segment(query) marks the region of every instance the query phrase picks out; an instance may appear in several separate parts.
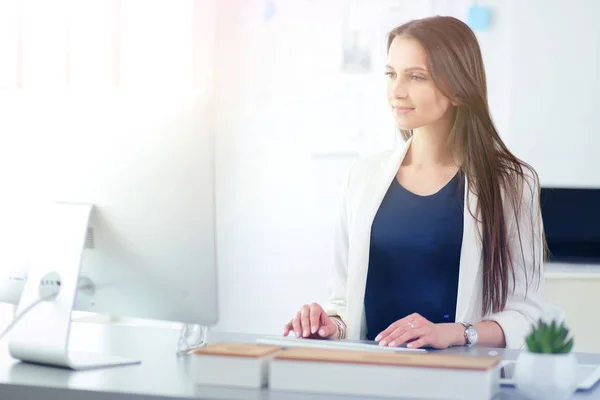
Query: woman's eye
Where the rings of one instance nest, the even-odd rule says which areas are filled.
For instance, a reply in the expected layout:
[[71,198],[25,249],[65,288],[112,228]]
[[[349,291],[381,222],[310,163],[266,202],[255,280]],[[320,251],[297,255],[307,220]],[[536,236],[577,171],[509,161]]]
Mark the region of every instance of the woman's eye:
[[390,71],[386,72],[385,71],[385,75],[391,78],[393,78],[397,75],[393,72],[388,72]]
[[412,80],[421,81],[425,80],[425,78],[421,76],[417,75],[411,75],[411,78]]

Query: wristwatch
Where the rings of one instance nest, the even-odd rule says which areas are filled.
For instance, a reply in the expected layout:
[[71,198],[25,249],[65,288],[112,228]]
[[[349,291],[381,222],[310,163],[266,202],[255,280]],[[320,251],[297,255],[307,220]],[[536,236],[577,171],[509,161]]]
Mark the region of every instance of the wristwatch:
[[460,322],[465,328],[465,333],[464,333],[466,345],[469,346],[475,345],[478,341],[478,332],[476,328],[472,325],[470,323],[464,322]]

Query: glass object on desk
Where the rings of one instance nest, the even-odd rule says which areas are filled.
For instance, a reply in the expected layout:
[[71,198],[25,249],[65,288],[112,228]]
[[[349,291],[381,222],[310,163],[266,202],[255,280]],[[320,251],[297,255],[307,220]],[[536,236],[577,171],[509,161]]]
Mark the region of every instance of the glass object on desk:
[[208,327],[204,325],[192,324],[183,324],[181,328],[177,348],[177,354],[182,355],[189,354],[198,349],[205,346],[207,344],[208,334]]

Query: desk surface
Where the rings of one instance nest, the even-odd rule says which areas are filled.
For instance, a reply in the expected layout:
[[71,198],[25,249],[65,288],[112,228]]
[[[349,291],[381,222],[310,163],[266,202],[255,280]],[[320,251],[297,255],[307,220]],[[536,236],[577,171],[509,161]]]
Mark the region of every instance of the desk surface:
[[[304,399],[317,400],[338,400],[349,396],[311,395],[261,390],[224,388],[201,386],[194,383],[195,360],[193,356],[177,356],[175,352],[178,333],[176,329],[76,323],[73,327],[71,347],[76,350],[85,350],[141,359],[143,364],[137,365],[80,372],[21,363],[9,357],[6,338],[0,342],[0,399],[43,398],[49,400],[67,400],[83,398],[87,400],[176,399],[243,399],[296,400]],[[254,342],[257,336],[251,335],[210,332],[208,342],[225,341]],[[457,354],[488,354],[489,348],[453,348],[442,352]],[[580,363],[600,364],[600,354],[577,354]],[[520,399],[516,390],[505,386],[497,398],[504,399]],[[575,398],[600,399],[600,390],[597,385],[591,392],[577,392]],[[495,349],[503,359],[516,359],[517,351]]]

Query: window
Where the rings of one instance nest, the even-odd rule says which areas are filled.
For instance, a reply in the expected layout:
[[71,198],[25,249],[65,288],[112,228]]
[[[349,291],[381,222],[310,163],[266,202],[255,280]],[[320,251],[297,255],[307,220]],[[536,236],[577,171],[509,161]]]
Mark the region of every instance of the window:
[[206,26],[213,31],[210,21],[214,19],[213,0],[152,0],[87,0],[83,2],[75,0],[0,0],[0,88],[18,88],[38,90],[60,89],[93,90],[113,89],[150,90],[162,89],[183,90],[201,86],[205,83],[197,75],[211,70],[213,35],[207,34]]

